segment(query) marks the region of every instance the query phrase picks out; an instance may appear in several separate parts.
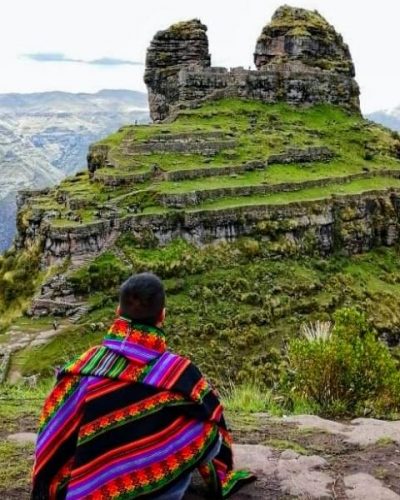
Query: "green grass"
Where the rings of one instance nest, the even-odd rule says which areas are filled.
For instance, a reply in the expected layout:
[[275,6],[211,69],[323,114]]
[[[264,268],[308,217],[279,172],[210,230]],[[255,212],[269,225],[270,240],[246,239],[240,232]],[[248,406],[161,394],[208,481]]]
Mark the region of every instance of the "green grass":
[[272,415],[276,415],[282,413],[278,405],[273,399],[272,393],[255,384],[247,384],[238,386],[232,385],[223,394],[223,403],[225,408],[230,412],[256,413],[261,412],[266,412]]
[[[90,324],[101,322],[107,325],[113,318],[117,300],[117,282],[109,280],[109,275],[146,271],[156,272],[165,282],[167,293],[167,319],[166,330],[171,348],[191,357],[214,380],[229,388],[230,382],[244,385],[258,381],[266,387],[271,386],[279,375],[276,371],[276,362],[280,357],[280,350],[288,339],[298,334],[300,323],[330,319],[338,308],[351,305],[362,309],[379,332],[390,333],[389,340],[394,345],[400,337],[400,259],[397,249],[378,249],[363,255],[348,257],[338,255],[325,259],[308,256],[277,257],[271,250],[271,243],[247,239],[243,239],[231,244],[210,245],[200,249],[178,239],[163,248],[138,249],[131,237],[125,236],[118,244],[130,266],[111,253],[94,261],[93,274],[88,283],[87,269],[75,274],[75,287],[90,290],[86,295],[94,309],[81,323],[65,331],[47,346],[33,350],[25,349],[15,356],[13,365],[24,374],[40,373],[51,375],[54,367],[100,341],[103,331],[92,331]],[[306,409],[301,401],[294,401],[294,411],[302,413]],[[119,272],[106,272],[112,268]]]
[[284,451],[287,450],[291,450],[297,453],[303,455],[307,455],[311,453],[308,450],[295,441],[291,441],[282,439],[268,439],[264,444],[278,450]]
[[33,463],[33,456],[34,448],[33,444],[22,445],[6,440],[9,434],[21,432],[36,432],[38,426],[39,416],[44,400],[54,382],[46,379],[35,388],[31,388],[22,385],[14,386],[0,385],[0,493],[4,499],[13,493],[16,498],[29,498],[30,475]]
[[187,211],[196,211],[204,209],[215,209],[257,205],[278,205],[299,202],[318,200],[328,198],[334,195],[352,195],[375,190],[383,190],[393,188],[400,189],[400,179],[394,179],[387,177],[375,177],[371,179],[362,179],[342,184],[332,184],[321,187],[304,189],[299,191],[276,193],[257,196],[235,197],[229,197],[221,198],[215,201],[207,201],[196,207],[195,209],[191,208]]
[[16,490],[22,495],[21,490],[25,490],[25,494],[27,495],[30,481],[30,475],[33,464],[32,456],[34,449],[33,445],[19,445],[5,441],[0,441],[0,492],[6,494]]
[[[282,103],[272,104],[236,99],[225,99],[211,103],[207,103],[199,108],[183,110],[172,123],[134,126],[128,126],[98,143],[110,147],[109,157],[116,167],[97,170],[100,182],[91,182],[87,173],[66,179],[46,197],[41,196],[32,200],[30,208],[20,220],[21,227],[28,227],[32,207],[45,211],[56,210],[60,215],[51,221],[52,228],[76,228],[81,223],[72,221],[74,215],[78,215],[85,224],[98,220],[98,211],[106,206],[115,206],[119,218],[133,213],[128,210],[132,207],[146,214],[164,213],[165,209],[150,199],[154,193],[182,193],[224,187],[257,186],[266,183],[271,185],[288,182],[298,182],[327,178],[333,179],[368,170],[400,169],[400,161],[396,157],[399,142],[397,137],[384,128],[366,121],[359,114],[352,114],[334,106],[320,105],[309,108],[298,108]],[[112,187],[106,187],[101,182],[101,176],[124,177],[150,171],[155,165],[165,171],[187,170],[203,168],[211,169],[222,166],[237,166],[249,161],[259,160],[264,162],[271,154],[284,152],[291,147],[305,148],[311,146],[326,146],[336,155],[328,163],[318,162],[309,164],[271,165],[263,172],[248,172],[237,177],[219,176],[176,182],[156,180],[139,185]],[[177,134],[203,135],[218,132],[235,141],[235,146],[226,148],[211,156],[166,152],[127,155],[125,151],[126,145],[142,143],[158,136],[174,138]],[[215,204],[204,205],[213,209],[222,206],[242,206],[261,202],[251,196],[234,200],[227,198]],[[75,210],[68,216],[68,208],[58,201],[64,192],[71,200],[82,200],[86,205],[85,209]],[[331,196],[331,190],[320,189],[317,197],[315,192],[303,191],[294,198],[302,200],[323,198]],[[290,201],[290,196],[270,198],[271,203],[286,203]],[[360,184],[350,192],[358,192],[365,187]]]
[[77,356],[90,347],[99,343],[104,335],[105,331],[97,331],[93,332],[90,327],[90,323],[84,323],[86,324],[74,326],[65,330],[50,342],[44,346],[30,349],[26,348],[18,352],[13,358],[12,365],[13,369],[20,371],[23,375],[38,374],[46,376],[53,376],[56,368],[61,366],[73,357]]

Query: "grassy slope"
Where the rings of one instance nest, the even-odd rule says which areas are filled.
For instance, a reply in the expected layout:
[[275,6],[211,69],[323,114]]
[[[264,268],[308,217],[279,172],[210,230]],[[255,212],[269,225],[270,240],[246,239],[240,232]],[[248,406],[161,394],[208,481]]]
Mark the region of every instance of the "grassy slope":
[[[108,187],[99,182],[90,182],[86,173],[64,181],[46,197],[38,197],[32,202],[35,210],[57,210],[61,214],[51,222],[58,227],[74,226],[81,222],[98,221],[98,208],[111,203],[122,217],[129,212],[129,206],[133,205],[146,213],[158,213],[165,210],[154,201],[154,193],[182,193],[219,187],[256,186],[263,184],[273,185],[285,182],[299,182],[324,178],[335,178],[362,172],[366,170],[400,169],[400,162],[396,157],[400,142],[397,135],[364,119],[356,114],[350,114],[336,107],[322,105],[309,108],[297,108],[284,104],[267,104],[236,99],[227,99],[203,105],[198,109],[182,111],[173,123],[142,126],[127,126],[99,143],[111,146],[110,156],[116,164],[116,168],[103,168],[97,171],[98,177],[106,176],[121,177],[148,171],[155,165],[166,171],[202,168],[212,169],[219,166],[233,166],[256,160],[264,161],[272,154],[285,152],[290,147],[326,146],[336,155],[331,161],[306,164],[270,165],[265,171],[244,173],[235,177],[224,176],[176,182],[164,181],[145,182],[130,186]],[[209,132],[223,133],[226,140],[235,141],[235,146],[223,149],[217,154],[208,156],[170,152],[130,154],[127,150],[146,141],[161,137],[172,138],[178,134],[198,135],[201,142]],[[81,208],[71,210],[59,198],[64,192],[70,200],[84,202]],[[230,205],[242,205],[246,203],[238,197],[225,202]],[[308,190],[298,192],[296,199],[310,199]],[[290,195],[278,195],[274,203],[290,201]],[[363,185],[356,182],[350,187],[353,193],[364,189]],[[370,181],[365,189],[376,187]],[[396,185],[388,179],[384,185]],[[26,215],[32,212],[32,206]],[[216,140],[211,137],[207,141]]]
[[116,286],[110,286],[109,275],[117,275],[116,282],[133,271],[152,270],[165,279],[168,293],[168,320],[166,328],[171,347],[192,357],[212,378],[225,385],[237,381],[243,382],[255,379],[271,384],[277,375],[275,362],[279,357],[279,351],[289,337],[296,335],[302,322],[330,318],[336,309],[348,305],[353,305],[365,311],[373,324],[391,340],[399,339],[400,331],[400,263],[398,251],[394,249],[380,249],[364,255],[347,258],[340,256],[324,259],[311,257],[272,259],[265,246],[253,240],[244,239],[232,245],[218,245],[198,250],[179,240],[163,249],[134,249],[128,239],[119,244],[132,264],[129,269],[110,253],[98,258],[91,270],[83,269],[76,273],[74,282],[79,291],[90,293],[92,286],[98,293],[90,297],[95,310],[81,325],[66,331],[45,347],[19,353],[16,363],[25,374],[40,372],[51,375],[53,367],[101,339],[102,330],[92,332],[90,323],[110,322],[116,302]]
[[[266,246],[254,241],[242,241],[230,246],[211,247],[200,251],[178,241],[163,249],[139,250],[133,241],[124,240],[120,246],[131,264],[129,268],[112,255],[100,257],[92,268],[80,271],[75,278],[76,287],[93,302],[96,309],[81,328],[72,328],[46,347],[33,351],[21,351],[13,362],[25,373],[51,372],[53,366],[99,339],[102,332],[92,333],[89,323],[109,320],[115,305],[117,282],[130,273],[145,269],[153,270],[167,280],[170,314],[169,329],[172,346],[194,357],[216,379],[243,379],[256,376],[271,382],[270,363],[276,355],[270,353],[269,346],[280,346],[285,338],[297,332],[301,321],[327,317],[339,306],[354,303],[365,309],[382,332],[391,331],[395,337],[399,334],[399,317],[389,302],[398,303],[398,267],[395,250],[372,253],[374,261],[370,263],[370,256],[348,259],[334,257],[327,261],[315,258],[273,260]],[[112,203],[123,217],[132,205],[138,205],[145,214],[167,210],[156,205],[152,196],[153,191],[180,192],[224,186],[274,184],[287,181],[296,182],[324,177],[334,178],[358,172],[400,167],[400,162],[395,156],[400,141],[396,134],[333,106],[317,106],[310,108],[296,108],[283,104],[267,105],[262,103],[228,99],[207,104],[197,109],[183,111],[173,123],[147,126],[128,126],[101,142],[112,147],[111,155],[121,164],[115,172],[128,173],[146,170],[156,163],[165,170],[234,165],[257,159],[265,160],[271,153],[280,153],[291,147],[327,146],[335,153],[334,159],[326,163],[272,165],[262,172],[248,172],[236,178],[218,177],[173,183],[167,181],[122,187],[109,187],[90,181],[86,172],[65,180],[47,196],[38,196],[28,210],[20,214],[21,225],[33,210],[60,210],[60,216],[52,220],[53,225],[63,227],[76,225],[98,219],[98,207]],[[358,193],[367,190],[400,187],[400,180],[378,177],[352,182],[266,196],[227,197],[189,209],[214,209],[263,203],[284,203],[328,197],[334,194]],[[127,155],[125,147],[159,136],[172,137],[176,134],[199,134],[200,139],[206,132],[222,132],[236,141],[236,147],[209,157],[174,153]],[[12,288],[20,270],[10,257],[0,264],[0,277],[7,290]],[[63,193],[71,199],[86,201],[86,206],[72,211],[62,200]],[[0,312],[8,307],[0,291]],[[390,263],[391,273],[382,273],[382,268]],[[373,268],[363,272],[367,262]],[[379,303],[379,307],[372,307],[370,301]],[[27,277],[30,288],[36,285]]]

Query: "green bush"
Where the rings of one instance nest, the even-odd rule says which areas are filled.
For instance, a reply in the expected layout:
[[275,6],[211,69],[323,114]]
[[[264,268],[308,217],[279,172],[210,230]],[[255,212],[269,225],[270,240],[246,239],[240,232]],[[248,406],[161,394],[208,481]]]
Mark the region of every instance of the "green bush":
[[386,345],[378,339],[374,331],[372,331],[362,314],[353,309],[342,309],[335,314],[335,325],[330,336],[292,339],[288,347],[288,373],[285,381],[286,387],[294,396],[305,398],[317,404],[325,414],[335,415],[348,413],[359,415],[368,414],[385,415],[389,412],[396,412],[400,410],[400,378],[398,363]]
[[18,253],[12,250],[7,252],[2,256],[0,256],[0,312],[5,311],[11,307],[14,302],[20,302],[34,294],[36,282],[39,272],[40,255],[38,247],[33,247],[29,250]]
[[93,292],[108,291],[117,287],[130,276],[130,271],[122,262],[111,253],[107,252],[91,263],[88,267],[81,269],[68,278],[76,294],[87,294]]

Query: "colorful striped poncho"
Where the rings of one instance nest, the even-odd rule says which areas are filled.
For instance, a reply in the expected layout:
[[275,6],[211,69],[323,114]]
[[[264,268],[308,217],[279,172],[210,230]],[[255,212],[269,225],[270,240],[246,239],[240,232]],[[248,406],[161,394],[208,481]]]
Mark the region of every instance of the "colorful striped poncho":
[[[254,479],[250,472],[234,471],[230,437],[224,421],[221,405],[216,394],[197,369],[189,360],[167,351],[164,333],[156,327],[135,324],[120,316],[114,323],[100,346],[91,349],[59,371],[57,384],[46,401],[41,416],[33,476],[32,499],[66,499],[70,500],[133,499],[139,497],[154,498],[172,486],[185,474],[197,468],[211,489],[212,498],[224,498],[236,491],[241,485]],[[212,462],[204,464],[204,459],[222,437],[221,451]]]

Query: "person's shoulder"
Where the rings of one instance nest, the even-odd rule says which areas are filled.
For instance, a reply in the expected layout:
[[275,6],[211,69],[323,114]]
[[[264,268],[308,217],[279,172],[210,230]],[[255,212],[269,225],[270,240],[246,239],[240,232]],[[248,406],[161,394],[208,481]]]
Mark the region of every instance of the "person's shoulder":
[[177,365],[178,363],[186,366],[186,370],[191,373],[199,376],[203,376],[201,371],[197,365],[188,357],[174,352],[168,351],[165,352],[165,357],[170,357],[172,363],[173,360]]

